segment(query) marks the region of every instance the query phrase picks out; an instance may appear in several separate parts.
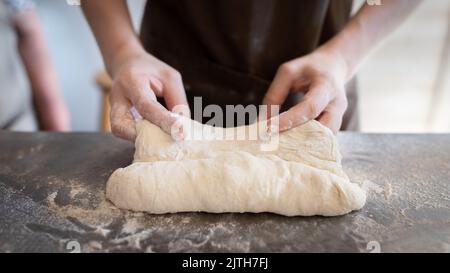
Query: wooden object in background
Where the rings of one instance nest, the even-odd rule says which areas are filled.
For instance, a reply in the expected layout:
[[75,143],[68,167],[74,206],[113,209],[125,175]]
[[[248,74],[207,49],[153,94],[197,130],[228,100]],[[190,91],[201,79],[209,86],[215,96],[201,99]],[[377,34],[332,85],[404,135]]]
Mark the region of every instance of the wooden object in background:
[[96,76],[96,82],[102,91],[102,104],[101,123],[100,128],[102,132],[111,132],[110,122],[110,118],[109,113],[110,113],[109,94],[112,85],[112,81],[106,71],[100,71]]

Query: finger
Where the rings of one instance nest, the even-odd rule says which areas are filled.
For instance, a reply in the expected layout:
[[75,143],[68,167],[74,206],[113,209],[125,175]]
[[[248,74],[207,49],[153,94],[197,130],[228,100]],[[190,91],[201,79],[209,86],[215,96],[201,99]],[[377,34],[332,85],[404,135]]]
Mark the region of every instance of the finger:
[[258,111],[259,109],[259,111],[256,122],[257,121],[258,122],[265,120],[267,120],[270,124],[270,117],[278,116],[280,113],[280,106],[278,105],[260,105]]
[[327,110],[322,113],[322,114],[318,120],[321,124],[327,127],[335,134],[337,134],[341,126],[342,122],[342,116],[335,112],[331,110]]
[[263,104],[268,106],[266,113],[268,119],[271,113],[271,105],[282,105],[286,99],[290,91],[293,80],[295,76],[295,72],[293,66],[289,64],[283,64],[278,70],[275,77],[272,82],[263,100]]
[[163,93],[163,85],[161,81],[155,77],[150,76],[150,87],[154,92],[157,97],[161,97]]
[[320,115],[330,102],[331,98],[330,92],[326,86],[327,85],[321,84],[314,86],[310,89],[301,102],[280,115],[279,120],[279,130],[284,131],[301,125],[308,121],[316,118]]
[[190,113],[186,96],[181,76],[178,72],[170,72],[165,75],[164,82],[164,92],[163,96],[168,109],[173,112],[189,117],[190,117]]
[[136,137],[136,133],[135,124],[133,117],[130,111],[131,103],[125,98],[121,96],[115,96],[111,93],[110,99],[110,103],[111,107],[110,116],[111,129],[112,133],[116,136],[130,141],[134,141]]
[[341,100],[336,100],[331,103],[326,108],[319,118],[318,121],[324,125],[332,130],[334,134],[338,134],[336,133],[340,130],[342,123],[342,119],[344,114],[347,107],[346,98],[345,101]]
[[171,127],[175,122],[177,118],[174,116],[165,108],[159,103],[157,101],[154,93],[150,88],[146,79],[136,79],[128,86],[129,90],[129,98],[141,116],[142,116],[147,120],[158,126],[162,129],[169,134],[171,133]]

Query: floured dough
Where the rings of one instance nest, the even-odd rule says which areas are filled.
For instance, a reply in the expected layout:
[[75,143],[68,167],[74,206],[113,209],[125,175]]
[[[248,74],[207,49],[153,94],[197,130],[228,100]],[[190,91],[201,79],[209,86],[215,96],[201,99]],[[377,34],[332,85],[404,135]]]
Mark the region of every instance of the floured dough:
[[[175,141],[158,127],[145,120],[138,120],[135,158],[132,165],[116,170],[108,180],[106,192],[108,198],[117,206],[121,208],[152,213],[167,213],[193,211],[199,211],[219,213],[224,212],[271,212],[289,216],[302,215],[322,215],[327,216],[339,215],[362,208],[367,197],[358,184],[351,183],[342,169],[341,160],[336,138],[331,131],[316,121],[312,121],[282,133],[271,143],[254,138],[248,141],[249,136],[255,136],[259,124],[243,127],[222,129],[200,124],[185,118],[180,118],[187,134],[184,141]],[[244,139],[248,140],[227,140],[232,138]],[[203,140],[198,140],[201,135]]]

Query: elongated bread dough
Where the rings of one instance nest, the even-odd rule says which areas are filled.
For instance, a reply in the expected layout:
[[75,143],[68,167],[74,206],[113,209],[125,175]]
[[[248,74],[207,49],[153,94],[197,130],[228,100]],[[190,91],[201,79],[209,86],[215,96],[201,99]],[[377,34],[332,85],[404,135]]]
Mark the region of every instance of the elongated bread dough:
[[[137,135],[134,163],[127,167],[116,170],[108,180],[106,192],[107,198],[120,208],[159,214],[192,211],[200,211],[217,213],[228,212],[271,212],[289,216],[302,215],[318,215],[331,216],[344,214],[362,208],[367,198],[360,186],[349,181],[341,166],[341,156],[338,149],[337,140],[330,130],[313,120],[303,125],[280,134],[276,139],[274,149],[267,149],[262,146],[268,144],[256,138],[252,140],[225,140],[229,135],[239,139],[257,132],[258,124],[243,127],[222,129],[205,125],[182,118],[183,128],[187,128],[185,140],[175,141],[158,127],[144,120],[137,122]],[[197,140],[196,135],[202,134],[203,140]]]

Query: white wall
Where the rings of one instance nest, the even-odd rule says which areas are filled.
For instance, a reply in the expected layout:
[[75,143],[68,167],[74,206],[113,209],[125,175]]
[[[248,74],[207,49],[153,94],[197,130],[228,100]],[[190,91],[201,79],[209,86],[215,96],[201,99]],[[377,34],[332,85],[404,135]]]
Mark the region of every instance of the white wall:
[[[445,41],[449,39],[448,35],[450,20],[450,0],[432,0],[423,2],[410,18],[383,43],[366,61],[358,74],[359,80],[361,119],[362,130],[372,132],[450,132],[450,89],[448,73],[438,80],[438,73],[441,62],[446,67],[440,67],[444,71],[449,71],[448,48],[444,48]],[[443,62],[444,51],[447,52],[447,60]],[[433,97],[436,98],[437,103],[433,104]],[[441,84],[436,83],[440,80]]]

